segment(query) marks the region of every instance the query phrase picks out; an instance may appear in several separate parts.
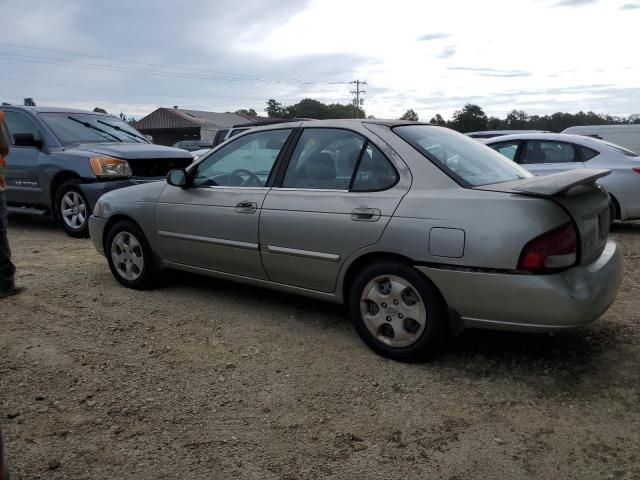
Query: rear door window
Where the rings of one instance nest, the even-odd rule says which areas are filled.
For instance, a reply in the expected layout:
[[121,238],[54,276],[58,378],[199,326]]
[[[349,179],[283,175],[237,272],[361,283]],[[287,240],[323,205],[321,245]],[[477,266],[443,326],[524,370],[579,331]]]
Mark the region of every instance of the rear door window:
[[531,140],[526,142],[524,153],[523,162],[527,164],[558,163],[566,163],[580,160],[573,145],[568,143],[552,141]]

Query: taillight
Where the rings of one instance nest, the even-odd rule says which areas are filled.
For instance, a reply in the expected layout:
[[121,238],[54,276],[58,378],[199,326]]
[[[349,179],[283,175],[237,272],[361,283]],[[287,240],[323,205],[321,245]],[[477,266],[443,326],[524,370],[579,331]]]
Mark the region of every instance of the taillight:
[[520,256],[518,265],[518,269],[534,272],[544,272],[569,267],[575,264],[577,257],[577,241],[575,228],[572,223],[568,223],[547,232],[535,238],[525,245]]
[[637,173],[640,173],[640,167],[634,167],[633,170],[634,171]]

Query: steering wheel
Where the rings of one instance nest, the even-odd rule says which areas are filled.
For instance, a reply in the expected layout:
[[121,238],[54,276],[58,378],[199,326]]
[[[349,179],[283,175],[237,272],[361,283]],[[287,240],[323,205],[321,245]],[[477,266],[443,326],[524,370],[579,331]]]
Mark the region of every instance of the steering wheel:
[[240,168],[235,170],[229,174],[231,176],[241,174],[245,174],[249,177],[242,182],[242,186],[247,186],[251,184],[256,187],[263,186],[263,184],[259,177],[249,170]]

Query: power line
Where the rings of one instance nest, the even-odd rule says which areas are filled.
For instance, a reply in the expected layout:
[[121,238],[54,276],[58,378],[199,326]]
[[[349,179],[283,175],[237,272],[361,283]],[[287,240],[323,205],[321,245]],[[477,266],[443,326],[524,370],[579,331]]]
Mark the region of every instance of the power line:
[[[0,45],[17,48],[37,50],[84,57],[89,58],[133,65],[142,65],[178,71],[161,71],[151,72],[147,70],[134,69],[130,67],[114,65],[101,65],[93,63],[80,62],[68,59],[37,57],[9,52],[2,52],[2,54],[20,58],[31,63],[51,63],[55,64],[66,63],[71,63],[75,65],[81,65],[127,73],[143,73],[166,76],[178,76],[187,78],[212,79],[227,81],[242,81],[268,83],[324,84],[335,85],[348,83],[343,81],[331,81],[285,78],[280,78],[243,73],[219,71],[189,67],[166,65],[148,62],[130,60],[70,51],[5,42],[0,42]],[[198,72],[193,74],[184,73],[185,71]]]

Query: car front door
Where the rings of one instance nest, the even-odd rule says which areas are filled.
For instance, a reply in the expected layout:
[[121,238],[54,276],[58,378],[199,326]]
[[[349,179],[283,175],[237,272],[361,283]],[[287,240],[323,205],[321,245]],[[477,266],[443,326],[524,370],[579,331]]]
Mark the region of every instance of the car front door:
[[189,172],[189,181],[187,187],[183,188],[167,185],[158,202],[156,214],[156,227],[159,240],[158,249],[163,259],[176,264],[261,279],[266,278],[260,257],[258,232],[260,211],[268,188],[269,177],[288,137],[293,130],[289,128],[252,133],[239,137],[216,151],[208,155]]
[[526,140],[520,156],[520,163],[527,169],[536,175],[547,175],[578,168],[583,168],[584,166],[578,151],[573,144],[565,142],[546,140]]
[[280,283],[325,292],[334,292],[337,277],[345,260],[356,251],[377,242],[401,199],[408,189],[409,182],[399,182],[398,171],[377,146],[362,135],[350,130],[323,128],[304,128],[286,168],[281,171],[274,187],[267,194],[260,217],[260,240],[263,264],[270,280]]
[[42,133],[36,122],[27,115],[21,112],[5,110],[5,123],[11,136],[11,143],[10,152],[7,158],[6,176],[7,190],[7,200],[10,205],[41,205],[47,203],[43,197],[43,189],[40,182],[39,167],[40,156],[44,155],[40,148],[32,145],[24,146],[15,144],[15,137],[21,134],[31,134],[36,141],[42,142]]

